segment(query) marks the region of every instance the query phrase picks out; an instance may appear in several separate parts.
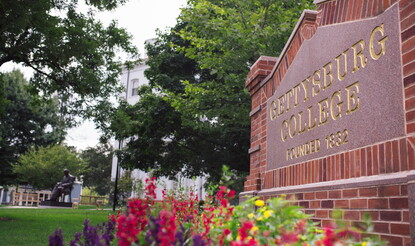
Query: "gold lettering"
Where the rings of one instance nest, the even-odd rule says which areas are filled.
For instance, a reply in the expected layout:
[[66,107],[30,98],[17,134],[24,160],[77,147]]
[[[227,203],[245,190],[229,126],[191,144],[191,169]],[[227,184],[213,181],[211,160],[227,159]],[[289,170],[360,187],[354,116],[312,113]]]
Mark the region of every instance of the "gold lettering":
[[[357,72],[360,68],[364,68],[366,67],[367,59],[363,54],[365,46],[365,42],[362,40],[358,41],[360,42],[355,43],[352,47],[354,54],[354,69],[352,70],[352,74],[353,73]],[[360,51],[358,51],[357,46],[360,46]],[[358,57],[360,61],[360,65],[359,67],[358,61]]]
[[[333,77],[332,70],[332,63],[330,62],[323,66],[324,76],[324,85],[323,90],[324,90],[331,86],[334,79]],[[329,76],[329,80],[328,78]]]
[[304,156],[305,155],[304,150],[304,145],[301,145],[299,148],[299,152],[300,156]]
[[[319,122],[319,126],[324,124],[328,122],[328,98],[326,98],[322,100],[318,103],[319,105],[319,117],[320,121]],[[324,104],[326,105],[323,105]]]
[[[349,50],[348,48],[347,50],[343,52],[343,53],[336,57],[337,65],[337,76],[339,81],[342,81],[345,77],[347,74],[347,54]],[[342,75],[340,72],[340,67],[341,67],[340,63],[340,59],[341,55],[344,59],[344,70]]]
[[284,108],[283,104],[285,100],[284,101],[285,97],[285,94],[281,96],[277,99],[278,101],[278,116],[282,115],[284,112]]
[[308,112],[309,119],[308,124],[308,130],[310,130],[316,127],[316,123],[317,119],[315,117],[312,124],[312,122],[311,122],[312,120],[311,121],[312,116],[312,111],[311,113],[312,106],[311,106],[307,108]]
[[[342,106],[343,102],[341,100],[341,92],[339,91],[337,91],[332,94],[330,105],[330,113],[333,120],[335,120],[342,116],[341,114],[342,110]],[[338,110],[337,114],[334,113],[334,108],[333,106],[334,98],[337,97],[339,101],[336,105],[336,107]]]
[[[289,125],[288,129],[290,138],[293,138],[296,134],[297,124],[295,115],[292,115],[289,120]],[[294,123],[294,128],[292,131],[292,123]]]
[[[298,134],[300,134],[306,131],[306,123],[305,121],[303,125],[302,122],[303,124],[302,120],[302,116],[303,112],[301,111],[298,113],[299,117],[299,121],[300,127],[299,125],[299,130]],[[304,127],[305,128],[302,128],[302,124]]]
[[[378,60],[382,55],[385,55],[386,51],[385,46],[386,41],[388,38],[388,36],[384,37],[385,33],[384,32],[384,24],[380,25],[382,26],[377,26],[372,32],[370,36],[369,49],[371,58],[374,60]],[[377,54],[375,51],[374,43],[374,39],[376,32],[380,32],[383,38],[378,41],[377,40],[377,44],[380,44],[380,50]]]
[[310,142],[309,141],[310,149],[310,153],[314,153],[315,151],[315,146],[314,141]]
[[[312,88],[312,97],[317,96],[320,91],[321,86],[320,81],[320,70],[316,70],[313,74],[312,79],[312,83],[315,87]],[[317,91],[316,88],[316,87],[318,87]],[[318,77],[316,80],[316,76]]]
[[286,92],[286,103],[287,101],[286,106],[286,111],[287,113],[290,109],[290,97],[294,96],[293,95],[293,93],[291,89],[290,90]]
[[347,92],[347,108],[346,115],[347,115],[356,111],[359,110],[360,106],[360,98],[355,96],[359,93],[359,83],[358,81],[350,85],[345,88]]
[[288,124],[287,120],[285,120],[282,122],[281,129],[281,138],[283,142],[285,142],[288,136],[286,135],[288,134],[284,134],[284,127],[285,125],[287,129],[288,128]]
[[304,92],[304,102],[308,100],[308,85],[310,81],[309,79],[311,78],[309,76],[308,78],[304,80],[301,82]]
[[306,143],[305,146],[305,153],[306,155],[310,154],[310,147],[309,143]]
[[277,106],[275,101],[272,101],[270,107],[270,118],[272,121],[276,119],[277,115],[276,108]]
[[302,84],[297,84],[296,87],[295,85],[293,89],[294,93],[294,107],[296,107],[297,106],[299,102],[298,101],[298,94],[300,89],[300,85]]

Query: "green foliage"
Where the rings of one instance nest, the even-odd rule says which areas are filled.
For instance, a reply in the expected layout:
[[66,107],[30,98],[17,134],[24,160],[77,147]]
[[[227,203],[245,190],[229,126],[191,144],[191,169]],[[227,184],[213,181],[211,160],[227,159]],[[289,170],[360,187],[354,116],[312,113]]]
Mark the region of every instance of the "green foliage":
[[[260,200],[256,197],[250,199],[237,206],[233,206],[232,219],[222,218],[220,215],[224,213],[218,209],[213,212],[217,215],[214,216],[212,229],[209,236],[216,245],[219,240],[223,240],[223,245],[232,245],[231,241],[249,242],[253,245],[291,245],[295,246],[306,245],[352,245],[356,246],[373,245],[384,245],[387,243],[380,240],[379,235],[370,235],[370,228],[363,226],[360,228],[353,227],[350,222],[337,221],[329,227],[321,227],[310,219],[311,216],[303,212],[299,206],[292,205],[293,201],[286,200],[284,194],[280,197],[275,197],[266,201]],[[372,225],[369,220],[366,225]],[[224,237],[225,231],[228,231]]]
[[19,181],[27,183],[39,189],[52,189],[56,183],[60,181],[63,176],[63,171],[65,168],[69,170],[72,175],[79,177],[85,167],[83,160],[78,157],[77,153],[65,146],[61,145],[54,145],[56,146],[41,147],[37,149],[32,148],[19,157],[18,163],[13,165],[13,171],[17,174]]
[[[118,195],[117,193],[118,199],[119,200],[120,200],[122,204],[125,204],[127,200],[131,195],[132,190],[133,191],[135,183],[135,181],[132,177],[131,175],[131,171],[127,170],[126,170],[118,180],[118,186],[117,184],[118,191]],[[112,183],[112,188],[114,188],[114,183]]]
[[120,139],[131,138],[126,148],[119,153],[121,163],[124,167],[146,169],[152,168],[156,169],[155,176],[162,175],[172,176],[181,171],[189,177],[207,173],[212,181],[218,182],[221,176],[221,167],[225,165],[241,174],[247,174],[249,167],[250,119],[249,121],[250,99],[244,84],[249,68],[261,55],[278,56],[303,10],[314,7],[311,0],[280,0],[276,1],[264,0],[188,0],[189,7],[183,9],[176,26],[164,33],[159,33],[158,38],[154,45],[147,46],[149,58],[147,64],[151,67],[145,72],[150,81],[150,87],[140,92],[141,101],[134,106],[122,105],[117,112],[111,129]]
[[91,188],[100,195],[105,195],[109,193],[111,189],[111,179],[112,157],[112,147],[108,144],[101,144],[94,147],[88,148],[81,153],[80,156],[87,164],[87,168],[85,170],[83,174],[83,185],[87,187]]
[[[131,37],[124,28],[119,28],[114,20],[107,27],[94,18],[95,10],[91,9],[86,15],[77,11],[79,1],[73,0],[56,1],[46,0],[35,1],[29,0],[14,1],[0,0],[0,30],[2,34],[0,38],[0,66],[10,61],[32,68],[36,72],[31,80],[34,92],[40,91],[47,95],[55,94],[59,97],[62,115],[67,116],[77,114],[88,116],[99,116],[105,113],[109,106],[108,97],[119,92],[118,77],[120,72],[121,58],[117,54],[122,51],[136,60],[137,51],[130,41]],[[126,0],[89,0],[85,2],[99,10],[110,10],[126,2]],[[70,124],[74,122],[72,118],[68,118],[66,122]],[[96,110],[101,110],[99,114]]]
[[85,219],[89,219],[91,224],[97,224],[107,221],[108,214],[112,211],[104,210],[97,210],[91,207],[88,209],[52,209],[0,208],[0,231],[1,245],[14,246],[42,246],[47,245],[48,237],[57,227],[62,229],[64,238],[73,238],[74,233],[80,231],[83,223]]
[[11,168],[11,164],[17,161],[18,156],[24,153],[32,146],[45,146],[60,143],[64,138],[65,134],[62,121],[58,114],[58,108],[57,101],[53,98],[41,98],[38,95],[29,93],[29,85],[20,71],[16,70],[9,73],[0,74],[0,165],[0,184],[10,184],[14,182],[16,177],[12,172]]
[[238,172],[235,170],[231,170],[228,166],[224,165],[222,167],[222,175],[219,181],[219,182],[212,183],[214,182],[206,183],[205,185],[206,190],[209,195],[213,197],[218,191],[220,186],[225,186],[229,188],[230,189],[235,191],[235,197],[231,199],[230,200],[231,204],[238,204],[239,202],[239,193],[243,192],[245,177],[244,173]]

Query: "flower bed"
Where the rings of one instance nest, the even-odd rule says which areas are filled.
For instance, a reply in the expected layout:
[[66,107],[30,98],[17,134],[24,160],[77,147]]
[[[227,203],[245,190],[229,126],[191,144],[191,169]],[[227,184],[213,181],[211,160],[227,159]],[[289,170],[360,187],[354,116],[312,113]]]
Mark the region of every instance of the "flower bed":
[[[235,192],[221,186],[215,198],[200,204],[197,196],[191,193],[187,195],[183,194],[176,196],[164,193],[164,201],[159,203],[155,203],[155,179],[146,180],[147,185],[145,198],[130,201],[126,212],[115,216],[111,216],[108,223],[94,227],[85,222],[83,232],[75,235],[75,239],[70,242],[70,246],[85,245],[109,245],[113,243],[115,234],[119,246],[140,245],[158,245],[165,246],[192,245],[196,246],[209,245],[253,246],[258,245],[286,245],[300,246],[315,245],[319,246],[356,245],[366,246],[386,244],[375,237],[369,237],[371,227],[369,222],[364,228],[356,228],[341,222],[337,223],[330,227],[320,228],[309,219],[310,216],[301,211],[301,207],[293,206],[282,197],[269,199],[265,202],[256,198],[251,199],[237,206],[231,206],[228,200],[234,198]],[[61,233],[58,229],[54,235],[50,236],[49,245],[54,246],[64,245]]]

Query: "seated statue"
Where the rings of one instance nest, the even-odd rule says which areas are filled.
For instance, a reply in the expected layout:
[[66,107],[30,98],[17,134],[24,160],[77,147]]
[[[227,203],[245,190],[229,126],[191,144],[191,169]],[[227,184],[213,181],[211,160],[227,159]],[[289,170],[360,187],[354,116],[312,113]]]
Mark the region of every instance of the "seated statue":
[[56,184],[52,192],[50,201],[51,200],[54,201],[58,201],[59,197],[63,194],[70,194],[72,189],[73,184],[75,180],[75,177],[71,175],[70,174],[68,169],[64,169],[64,176],[61,181]]

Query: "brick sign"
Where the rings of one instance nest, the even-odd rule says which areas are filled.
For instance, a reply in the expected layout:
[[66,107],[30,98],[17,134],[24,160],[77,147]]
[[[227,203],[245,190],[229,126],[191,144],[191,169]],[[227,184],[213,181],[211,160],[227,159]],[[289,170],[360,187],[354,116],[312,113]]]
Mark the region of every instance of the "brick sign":
[[405,125],[403,109],[402,86],[398,10],[396,5],[375,18],[329,26],[320,27],[311,39],[304,42],[276,91],[267,101],[267,170],[273,169],[369,145],[378,142],[403,136],[405,135]]

